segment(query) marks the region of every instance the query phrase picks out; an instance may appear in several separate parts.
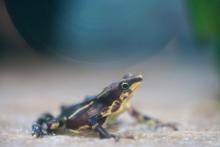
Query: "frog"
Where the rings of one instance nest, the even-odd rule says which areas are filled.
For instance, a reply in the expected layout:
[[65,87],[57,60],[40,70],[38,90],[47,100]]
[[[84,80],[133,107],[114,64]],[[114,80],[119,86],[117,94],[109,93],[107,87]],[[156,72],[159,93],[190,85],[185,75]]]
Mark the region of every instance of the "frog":
[[58,129],[63,129],[68,130],[74,133],[80,133],[88,131],[92,131],[96,133],[102,139],[114,138],[117,142],[122,137],[109,132],[106,126],[111,125],[113,121],[117,119],[122,113],[127,112],[134,118],[137,122],[146,124],[150,126],[154,126],[154,128],[167,127],[171,128],[172,130],[177,131],[178,129],[175,123],[165,123],[153,117],[144,114],[140,112],[133,106],[131,104],[132,97],[134,96],[141,84],[143,80],[143,76],[140,74],[134,74],[128,73],[123,76],[122,79],[117,82],[114,82],[105,87],[101,92],[94,96],[88,96],[81,102],[68,106],[62,106],[60,114],[56,118],[50,113],[44,113],[37,119],[32,124],[32,136],[38,138],[47,135],[55,134]]

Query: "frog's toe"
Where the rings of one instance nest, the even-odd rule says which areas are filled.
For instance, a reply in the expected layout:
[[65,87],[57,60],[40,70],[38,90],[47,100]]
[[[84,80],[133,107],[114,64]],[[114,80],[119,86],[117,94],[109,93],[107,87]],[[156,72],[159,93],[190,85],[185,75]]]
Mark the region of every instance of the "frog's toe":
[[42,136],[43,134],[42,129],[40,125],[36,123],[35,122],[32,126],[32,136],[37,138]]
[[111,135],[111,137],[115,140],[113,141],[117,142],[122,138],[120,136],[116,135]]
[[175,131],[178,131],[178,127],[176,126],[179,124],[175,123],[159,123],[156,127],[156,129],[165,127],[170,128]]
[[164,127],[168,127],[174,130],[174,131],[178,131],[178,128],[176,123],[168,123],[164,125],[166,126]]
[[34,132],[33,134],[32,132],[32,136],[36,138],[38,138],[42,136],[40,133],[38,133]]

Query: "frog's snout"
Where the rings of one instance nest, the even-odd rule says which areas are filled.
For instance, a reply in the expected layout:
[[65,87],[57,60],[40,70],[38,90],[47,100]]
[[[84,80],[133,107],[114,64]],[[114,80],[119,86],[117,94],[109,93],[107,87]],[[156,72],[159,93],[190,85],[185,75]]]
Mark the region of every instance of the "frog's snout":
[[127,81],[131,87],[132,87],[131,89],[133,89],[133,87],[135,90],[134,86],[135,87],[139,87],[139,86],[143,80],[143,76],[140,74],[138,75],[134,75],[128,79],[127,80]]
[[135,83],[142,82],[143,81],[143,77],[140,73],[139,75],[134,75],[131,79],[131,83]]
[[137,81],[141,82],[143,80],[143,76],[140,74],[136,76]]
[[128,73],[124,75],[123,78],[124,79],[136,79],[138,81],[142,81],[143,80],[143,76],[140,74],[135,75],[130,73]]

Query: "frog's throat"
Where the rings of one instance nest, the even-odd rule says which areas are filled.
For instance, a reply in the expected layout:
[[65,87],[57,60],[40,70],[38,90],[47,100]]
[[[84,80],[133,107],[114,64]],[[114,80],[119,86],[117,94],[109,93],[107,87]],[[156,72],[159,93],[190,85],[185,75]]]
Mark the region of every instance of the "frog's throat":
[[134,96],[137,90],[140,86],[141,82],[135,82],[137,83],[133,83],[130,87],[129,89],[131,90],[131,95]]

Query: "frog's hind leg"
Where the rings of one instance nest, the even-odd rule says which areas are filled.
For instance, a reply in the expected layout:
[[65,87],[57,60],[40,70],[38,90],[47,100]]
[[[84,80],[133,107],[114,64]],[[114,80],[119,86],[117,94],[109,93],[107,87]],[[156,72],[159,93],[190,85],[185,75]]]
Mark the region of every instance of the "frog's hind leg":
[[139,112],[135,109],[131,107],[131,108],[128,109],[129,112],[131,116],[135,118],[138,122],[148,124],[146,125],[153,126],[155,129],[163,127],[168,127],[176,131],[178,130],[178,129],[175,123],[164,123],[159,120],[146,115],[144,115]]
[[57,119],[52,115],[50,113],[46,113],[42,115],[34,122],[33,121],[32,128],[32,136],[36,137],[40,137],[40,136],[53,134],[55,130],[61,127],[62,125],[63,127],[63,122],[58,119]]

